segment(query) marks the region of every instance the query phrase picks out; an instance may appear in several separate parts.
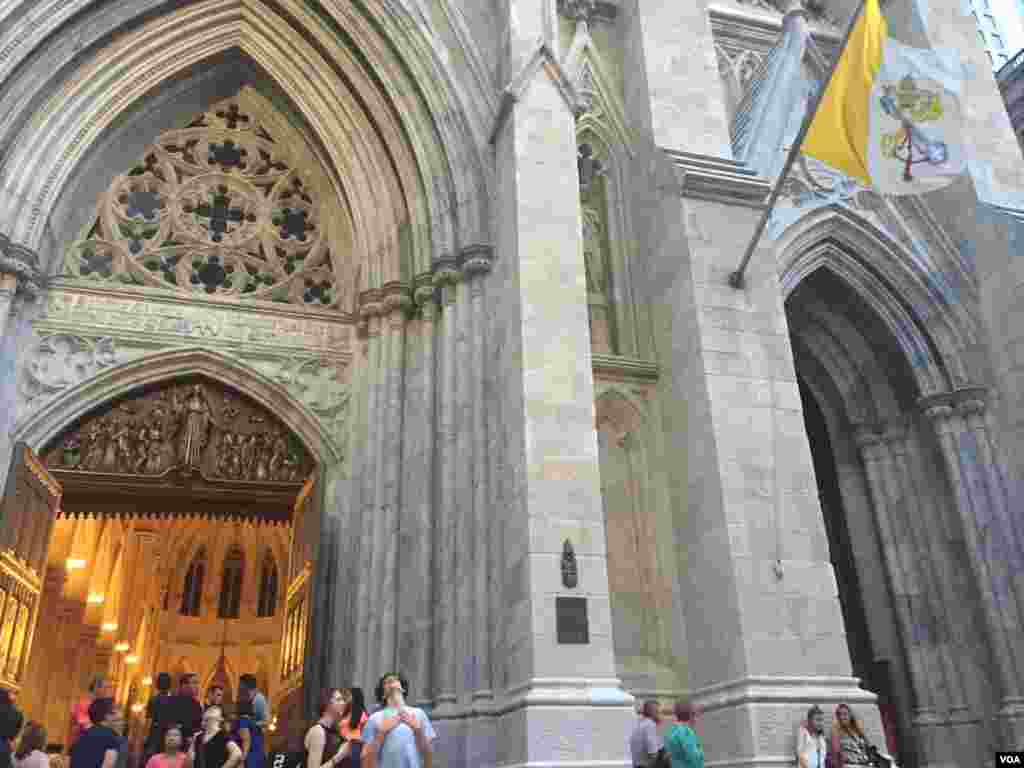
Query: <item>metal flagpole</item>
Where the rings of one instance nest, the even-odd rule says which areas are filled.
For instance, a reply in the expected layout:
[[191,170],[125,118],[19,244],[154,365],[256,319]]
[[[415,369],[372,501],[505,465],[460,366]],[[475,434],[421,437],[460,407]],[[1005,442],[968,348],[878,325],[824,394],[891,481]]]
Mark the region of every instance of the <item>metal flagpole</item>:
[[837,54],[831,63],[826,77],[822,85],[815,93],[799,130],[791,146],[784,166],[773,188],[762,216],[737,270],[731,273],[728,279],[729,285],[738,290],[742,290],[745,284],[744,277],[745,271],[765,229],[786,178],[800,151],[801,147],[822,99],[830,83],[838,63],[846,49],[849,38],[856,23],[862,14],[866,0],[859,0],[858,6],[847,27],[841,44]]

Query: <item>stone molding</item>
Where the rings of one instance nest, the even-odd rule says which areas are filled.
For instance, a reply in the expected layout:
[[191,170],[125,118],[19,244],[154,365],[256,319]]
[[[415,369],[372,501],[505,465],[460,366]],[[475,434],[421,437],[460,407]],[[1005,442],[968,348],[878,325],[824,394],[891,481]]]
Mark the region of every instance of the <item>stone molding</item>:
[[30,421],[71,390],[78,389],[123,367],[202,346],[210,356],[221,356],[283,386],[318,419],[341,453],[345,439],[349,389],[348,380],[354,330],[350,322],[332,322],[324,313],[255,311],[251,305],[233,305],[220,301],[198,306],[162,295],[149,298],[133,293],[110,296],[107,292],[58,289],[49,291],[43,316],[34,323],[35,341],[18,373],[18,423]]
[[654,381],[660,379],[660,366],[655,362],[620,356],[594,353],[592,359],[594,373],[635,380]]
[[851,704],[876,704],[877,695],[859,687],[861,679],[852,677],[789,676],[767,677],[752,676],[689,691],[689,696],[704,713],[723,708],[759,704],[797,704],[809,701],[835,703],[845,702]]
[[956,414],[965,415],[984,414],[990,395],[988,388],[981,386],[966,386],[958,388],[953,391],[930,396],[919,399],[917,406],[920,411],[934,421],[944,421]]
[[39,259],[37,254],[27,247],[11,242],[7,236],[0,234],[0,274],[13,274],[17,280],[16,293],[24,296],[29,299],[35,299],[42,290],[43,278],[39,268]]
[[665,149],[677,170],[682,173],[681,194],[684,198],[702,199],[759,209],[763,209],[767,198],[771,191],[771,184],[740,163],[723,158]]
[[586,112],[586,100],[582,98],[572,80],[547,42],[540,42],[517,74],[504,89],[501,102],[490,137],[490,145],[495,144],[515,104],[522,100],[537,73],[543,69],[556,87],[570,112],[577,119]]

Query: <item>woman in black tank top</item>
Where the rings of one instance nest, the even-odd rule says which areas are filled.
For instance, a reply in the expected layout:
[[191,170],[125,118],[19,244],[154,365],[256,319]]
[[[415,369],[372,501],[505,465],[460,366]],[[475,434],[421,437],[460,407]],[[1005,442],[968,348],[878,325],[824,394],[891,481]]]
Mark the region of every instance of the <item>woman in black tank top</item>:
[[220,707],[211,706],[203,714],[202,723],[203,729],[193,741],[190,751],[193,768],[236,768],[242,760],[242,752],[238,745],[233,742],[223,728],[223,715]]
[[343,741],[337,728],[337,724],[344,702],[339,689],[332,688],[323,690],[320,701],[320,719],[307,732],[304,742],[304,763],[302,768],[335,768],[347,756],[348,750],[343,750]]

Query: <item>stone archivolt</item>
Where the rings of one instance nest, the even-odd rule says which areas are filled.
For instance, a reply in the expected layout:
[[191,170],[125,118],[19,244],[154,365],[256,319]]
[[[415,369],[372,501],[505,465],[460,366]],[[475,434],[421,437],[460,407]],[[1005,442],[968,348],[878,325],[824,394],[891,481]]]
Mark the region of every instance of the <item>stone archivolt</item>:
[[73,246],[64,263],[63,276],[87,280],[159,287],[185,293],[200,293],[336,308],[341,297],[332,256],[333,244],[325,222],[338,213],[319,200],[300,172],[292,167],[289,154],[255,118],[239,109],[237,98],[220,103],[194,120],[187,128],[163,133],[135,167],[115,179],[100,202],[98,218],[88,239]]

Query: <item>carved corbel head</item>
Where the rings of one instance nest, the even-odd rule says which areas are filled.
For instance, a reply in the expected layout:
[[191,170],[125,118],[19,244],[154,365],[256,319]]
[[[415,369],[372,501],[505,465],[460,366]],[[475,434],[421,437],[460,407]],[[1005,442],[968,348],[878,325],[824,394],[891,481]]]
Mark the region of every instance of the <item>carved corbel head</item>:
[[0,285],[7,287],[18,295],[33,299],[37,296],[41,289],[43,280],[39,267],[39,258],[33,251],[26,247],[11,242],[7,236],[0,234]]

